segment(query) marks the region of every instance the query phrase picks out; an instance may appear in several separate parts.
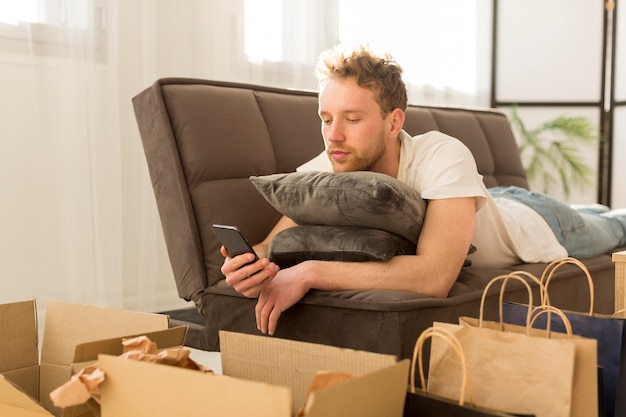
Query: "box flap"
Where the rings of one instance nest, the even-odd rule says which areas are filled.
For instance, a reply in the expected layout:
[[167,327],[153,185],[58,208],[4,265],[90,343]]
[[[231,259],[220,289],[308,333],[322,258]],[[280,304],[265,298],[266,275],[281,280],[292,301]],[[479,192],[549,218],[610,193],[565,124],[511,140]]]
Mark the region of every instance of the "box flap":
[[34,300],[10,303],[0,305],[0,372],[17,369],[31,367],[39,364],[38,338],[37,329],[36,304]]
[[173,328],[151,332],[145,332],[137,334],[83,343],[76,346],[74,354],[73,363],[79,363],[93,361],[97,360],[99,354],[105,354],[117,356],[121,355],[123,351],[122,341],[125,339],[143,335],[147,336],[152,342],[156,343],[158,349],[169,348],[183,345],[188,326],[178,326]]
[[61,365],[68,365],[72,363],[74,354],[75,346],[82,343],[166,329],[169,327],[169,317],[164,315],[148,313],[143,313],[124,310],[78,304],[51,301],[47,305],[41,357],[41,363],[51,363]]
[[44,416],[49,417],[53,415],[37,403],[37,402],[15,386],[2,375],[0,375],[0,416],[23,417],[40,417]]
[[223,375],[264,382],[276,385],[291,387],[293,392],[293,413],[304,403],[305,396],[316,372],[329,370],[345,372],[360,375],[391,366],[397,362],[395,356],[290,340],[230,332],[220,330],[220,345]]
[[11,406],[0,404],[0,416],[21,417],[35,417],[48,416],[51,414],[45,414],[30,410],[18,408]]
[[27,367],[3,372],[2,375],[21,390],[34,399],[39,400],[39,364]]
[[311,396],[310,405],[306,411],[306,417],[341,417],[348,416],[371,417],[383,416],[390,417],[402,417],[405,404],[410,361],[404,360],[395,365],[373,372],[315,392]]
[[106,379],[101,386],[101,417],[131,416],[136,417],[169,417],[173,416],[204,417],[211,415],[226,417],[254,416],[259,417],[291,417],[291,394],[289,389],[256,382],[247,381],[170,366],[130,360],[102,354],[99,359],[100,368],[105,372]]
[[49,396],[49,393],[69,380],[71,376],[71,367],[68,365],[42,364],[41,363],[40,368],[39,403],[56,416],[60,416],[63,411],[59,408],[54,406]]

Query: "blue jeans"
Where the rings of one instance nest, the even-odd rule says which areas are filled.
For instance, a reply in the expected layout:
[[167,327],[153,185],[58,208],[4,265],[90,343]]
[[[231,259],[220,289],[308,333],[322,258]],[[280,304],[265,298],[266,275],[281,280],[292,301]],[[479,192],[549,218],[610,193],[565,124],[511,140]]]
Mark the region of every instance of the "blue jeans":
[[540,214],[551,228],[560,244],[567,250],[569,256],[580,258],[586,258],[596,256],[626,245],[626,208],[611,210],[607,207],[599,204],[587,205],[569,205],[561,202],[545,194],[535,193],[519,187],[497,187],[489,189],[491,195],[495,198],[506,198],[514,200],[526,205]]

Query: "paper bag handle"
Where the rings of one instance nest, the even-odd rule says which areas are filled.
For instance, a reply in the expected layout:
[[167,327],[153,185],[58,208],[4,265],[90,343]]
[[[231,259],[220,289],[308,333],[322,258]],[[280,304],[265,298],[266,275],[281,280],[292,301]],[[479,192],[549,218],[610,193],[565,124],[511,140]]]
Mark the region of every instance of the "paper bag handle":
[[[531,319],[531,313],[533,306],[533,299],[532,290],[527,281],[523,278],[524,276],[535,282],[539,285],[543,300],[544,287],[540,280],[532,274],[524,271],[516,271],[516,272],[508,274],[497,276],[490,280],[488,284],[485,287],[481,298],[479,316],[479,327],[483,326],[484,307],[486,296],[490,287],[497,281],[504,281],[500,289],[499,306],[499,314],[500,330],[504,331],[503,314],[503,300],[505,287],[509,279],[514,279],[522,282],[528,291],[529,301],[529,305],[526,323],[528,324]],[[546,302],[550,302],[545,296]]]
[[461,363],[462,373],[462,383],[459,401],[459,405],[463,406],[467,392],[470,404],[474,404],[472,391],[470,382],[468,378],[467,366],[466,359],[461,344],[453,333],[445,329],[431,326],[424,330],[420,335],[417,340],[414,348],[413,357],[411,364],[410,379],[410,387],[411,393],[415,393],[415,367],[417,362],[419,369],[420,383],[425,393],[427,393],[426,382],[422,359],[423,357],[422,352],[425,341],[434,336],[439,336],[448,342],[458,355]]
[[563,311],[553,306],[547,305],[541,305],[532,309],[532,318],[529,323],[527,327],[527,335],[531,336],[530,335],[530,330],[538,317],[543,314],[548,314],[548,318],[546,324],[547,337],[550,338],[551,337],[550,320],[550,314],[553,313],[557,314],[562,320],[563,322],[568,336],[572,336],[573,332],[572,327],[570,321],[564,313]]
[[[587,267],[578,259],[571,257],[563,257],[565,258],[560,258],[550,263],[545,269],[541,277],[541,281],[544,285],[545,289],[544,294],[547,298],[549,284],[556,270],[563,265],[568,264],[573,264],[579,266],[581,270],[585,273],[589,285],[590,307],[588,315],[593,317],[594,305],[594,286],[592,278]],[[543,302],[545,298],[542,298],[542,304],[547,304]]]
[[[550,305],[549,296],[545,288],[545,284],[535,275],[529,272],[520,270],[518,271],[514,271],[508,274],[511,275],[516,275],[528,278],[536,283],[539,283],[540,289],[540,305]],[[502,285],[500,292],[501,304],[504,297],[505,285]]]

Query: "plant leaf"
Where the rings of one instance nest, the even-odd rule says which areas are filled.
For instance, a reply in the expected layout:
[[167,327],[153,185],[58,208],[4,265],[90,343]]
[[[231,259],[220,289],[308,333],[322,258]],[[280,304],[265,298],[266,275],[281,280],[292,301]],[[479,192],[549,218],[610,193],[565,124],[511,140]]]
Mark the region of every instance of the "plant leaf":
[[544,193],[549,193],[559,180],[563,193],[568,197],[571,191],[570,184],[580,189],[584,189],[594,184],[595,171],[586,164],[580,153],[582,149],[598,144],[601,140],[596,130],[586,117],[578,117],[559,116],[546,122],[534,129],[528,130],[518,113],[517,106],[513,105],[512,110],[511,123],[514,129],[518,134],[518,145],[529,181],[542,180]]

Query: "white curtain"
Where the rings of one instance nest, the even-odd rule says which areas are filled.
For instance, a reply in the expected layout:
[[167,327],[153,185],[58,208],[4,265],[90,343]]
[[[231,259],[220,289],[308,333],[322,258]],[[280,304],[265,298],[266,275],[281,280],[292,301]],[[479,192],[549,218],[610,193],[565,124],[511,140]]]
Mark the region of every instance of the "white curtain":
[[15,9],[30,4],[27,0],[0,0],[0,115],[0,186],[2,202],[0,206],[1,303],[36,297],[41,306],[52,299],[147,311],[158,311],[190,305],[178,299],[131,104],[132,97],[160,77],[195,77],[299,88],[316,89],[312,66],[318,53],[342,40],[372,41],[386,47],[405,68],[412,103],[487,105],[490,0],[403,0],[387,0],[382,8],[379,2],[344,0],[174,0],[32,0],[33,13],[43,23],[17,23],[25,18]]

